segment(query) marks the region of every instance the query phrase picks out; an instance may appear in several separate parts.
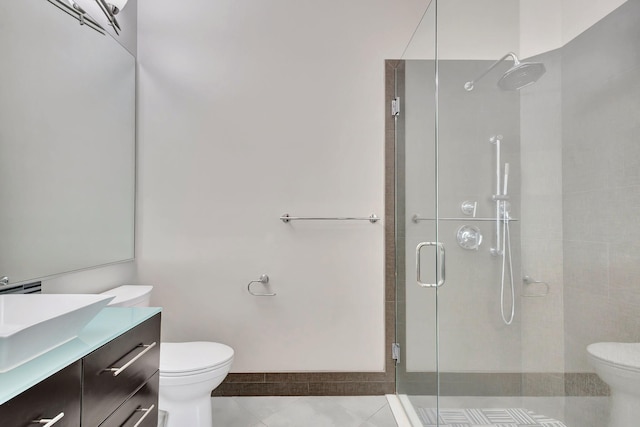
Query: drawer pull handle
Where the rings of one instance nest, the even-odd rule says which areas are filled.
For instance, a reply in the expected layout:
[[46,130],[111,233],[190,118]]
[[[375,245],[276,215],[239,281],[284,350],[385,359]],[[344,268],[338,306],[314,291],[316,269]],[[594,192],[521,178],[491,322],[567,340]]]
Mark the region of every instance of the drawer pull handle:
[[154,341],[152,344],[146,345],[141,345],[137,347],[144,347],[145,349],[123,366],[119,368],[114,367],[106,369],[106,371],[113,372],[113,377],[117,376],[134,363],[143,356],[158,344]]
[[144,414],[133,427],[139,427],[143,422],[148,415],[152,412],[155,407],[155,405],[153,404],[148,408],[146,409],[142,408],[135,410],[145,412]]
[[64,412],[62,412],[55,417],[51,419],[46,419],[34,420],[30,423],[35,424],[44,424],[44,426],[42,427],[50,427],[57,423],[58,421],[64,417]]

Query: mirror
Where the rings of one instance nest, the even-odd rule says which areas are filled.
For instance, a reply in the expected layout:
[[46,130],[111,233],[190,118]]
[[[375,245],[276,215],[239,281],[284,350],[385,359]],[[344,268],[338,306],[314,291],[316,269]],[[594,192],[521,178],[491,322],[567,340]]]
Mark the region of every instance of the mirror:
[[9,276],[10,284],[131,259],[134,255],[135,137],[135,58],[110,36],[101,34],[67,14],[46,0],[22,0],[0,2],[0,51],[4,60],[0,72],[0,276]]

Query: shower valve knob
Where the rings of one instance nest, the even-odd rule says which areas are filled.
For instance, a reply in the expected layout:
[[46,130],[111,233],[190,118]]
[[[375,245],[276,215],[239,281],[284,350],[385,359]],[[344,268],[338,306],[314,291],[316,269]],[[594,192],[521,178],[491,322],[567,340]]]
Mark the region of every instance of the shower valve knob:
[[475,218],[476,216],[477,206],[477,202],[465,201],[461,203],[461,210],[464,215],[471,216]]
[[463,225],[458,229],[457,234],[457,239],[459,246],[465,249],[470,250],[478,250],[482,242],[482,235],[479,229],[475,226]]

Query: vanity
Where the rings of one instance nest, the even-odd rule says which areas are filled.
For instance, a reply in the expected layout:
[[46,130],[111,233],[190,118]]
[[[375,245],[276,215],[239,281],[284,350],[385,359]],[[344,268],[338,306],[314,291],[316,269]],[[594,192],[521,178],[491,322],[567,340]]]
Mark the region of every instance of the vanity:
[[158,393],[161,308],[149,307],[108,307],[101,310],[95,318],[83,329],[78,337],[28,362],[0,375],[0,425],[8,427],[24,427],[38,425],[50,427],[111,427],[118,426],[155,427],[158,423]]

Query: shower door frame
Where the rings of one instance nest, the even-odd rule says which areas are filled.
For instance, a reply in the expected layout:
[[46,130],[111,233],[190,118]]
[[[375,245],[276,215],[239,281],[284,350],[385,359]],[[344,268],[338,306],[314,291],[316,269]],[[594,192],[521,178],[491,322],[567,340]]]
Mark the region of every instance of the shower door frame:
[[[414,257],[415,253],[407,253],[406,246],[406,230],[407,214],[404,203],[404,196],[406,181],[404,170],[405,153],[403,140],[405,132],[404,104],[405,86],[404,76],[406,60],[386,60],[386,91],[385,95],[387,110],[391,114],[386,114],[386,136],[385,140],[386,166],[387,176],[392,178],[392,183],[387,182],[386,205],[390,206],[395,216],[395,226],[391,229],[395,251],[387,251],[387,269],[393,267],[395,272],[396,310],[396,337],[395,341],[400,347],[400,351],[396,366],[396,394],[405,394],[400,389],[400,383],[409,384],[413,392],[433,395],[435,398],[438,394],[438,371],[428,372],[407,372],[406,367],[406,353],[405,349],[406,337],[406,281],[414,280],[415,271],[407,271],[407,257]],[[400,112],[395,116],[391,110],[392,101],[399,98]],[[434,312],[433,327],[437,327],[437,316]],[[438,292],[434,289],[424,289],[425,292]],[[437,165],[434,165],[434,173],[437,178]],[[434,98],[434,106],[438,100]],[[433,213],[438,213],[436,208]]]

